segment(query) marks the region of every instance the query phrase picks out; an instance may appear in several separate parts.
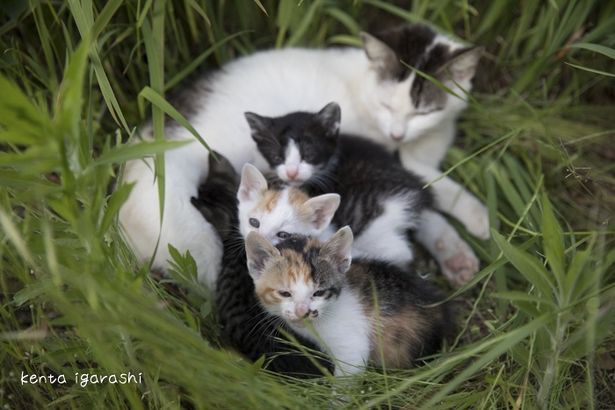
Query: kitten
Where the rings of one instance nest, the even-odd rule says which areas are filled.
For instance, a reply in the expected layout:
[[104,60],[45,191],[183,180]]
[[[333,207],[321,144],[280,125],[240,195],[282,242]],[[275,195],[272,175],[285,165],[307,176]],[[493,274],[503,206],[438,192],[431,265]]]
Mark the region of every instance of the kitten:
[[[339,134],[341,112],[337,103],[329,103],[317,113],[297,112],[273,118],[250,113],[245,114],[258,149],[279,178],[300,188],[311,196],[329,192],[339,193],[342,200],[333,220],[334,227],[349,225],[356,237],[352,256],[380,259],[404,268],[413,258],[412,248],[407,238],[408,231],[420,230],[415,237],[425,245],[438,261],[445,276],[455,284],[461,284],[470,279],[479,265],[475,256],[468,270],[462,265],[468,258],[458,261],[458,243],[464,243],[465,253],[473,256],[472,250],[455,234],[445,235],[439,230],[443,225],[431,208],[432,199],[429,190],[423,189],[423,182],[415,175],[401,166],[393,155],[381,146],[362,138]],[[240,227],[245,239],[248,229],[255,229],[274,242],[276,230],[315,236],[314,232],[293,223],[292,212],[283,205],[292,206],[293,201],[277,200],[275,212],[264,213],[259,201],[265,200],[256,194],[267,189],[266,182],[256,169],[244,167],[241,185],[244,191],[256,190],[250,200],[240,198]],[[250,218],[261,220],[260,228],[250,224]],[[436,246],[433,232],[438,232],[440,245]],[[275,197],[269,194],[268,202],[273,204]],[[448,241],[443,243],[442,236]],[[288,225],[295,229],[289,230]]]
[[[294,48],[259,52],[228,63],[219,71],[190,85],[190,108],[183,111],[193,126],[205,139],[210,147],[226,156],[237,171],[248,161],[264,171],[269,167],[256,148],[242,114],[247,111],[255,111],[268,116],[278,116],[297,110],[315,111],[329,101],[337,101],[345,113],[340,125],[342,132],[363,135],[391,149],[399,149],[401,162],[429,182],[440,175],[439,165],[454,137],[456,116],[467,106],[465,90],[471,90],[471,82],[480,54],[480,49],[466,47],[420,25],[405,25],[377,36],[362,34],[363,48],[300,49]],[[120,212],[120,221],[138,259],[152,262],[154,267],[164,267],[169,258],[166,244],[171,243],[182,252],[189,250],[197,263],[200,279],[213,288],[220,266],[222,248],[213,228],[189,202],[208,173],[208,151],[185,129],[171,122],[164,131],[170,140],[190,140],[194,143],[165,152],[165,209],[161,225],[157,183],[152,158],[127,162],[122,178],[125,183],[136,183]],[[432,185],[437,208],[459,219],[473,235],[483,238],[489,237],[487,210],[480,202],[447,176]],[[444,93],[403,64],[400,60],[444,82],[457,96]],[[462,251],[459,260],[472,261],[473,254]],[[142,130],[143,138],[151,138],[151,127]]]
[[439,293],[427,282],[385,263],[357,260],[351,263],[352,230],[345,226],[324,243],[304,237],[292,237],[278,244],[277,248],[256,232],[250,232],[245,243],[249,272],[254,282],[259,302],[269,313],[284,320],[292,330],[316,343],[333,357],[336,363],[335,375],[355,374],[369,362],[387,368],[408,368],[419,358],[435,352],[441,345],[444,337],[450,330],[450,315],[446,305],[429,306],[441,299]]
[[[275,244],[293,235],[303,235],[326,240],[335,232],[336,228],[348,224],[359,232],[353,245],[353,257],[382,260],[404,268],[413,260],[412,248],[407,239],[407,230],[413,228],[418,215],[412,205],[417,202],[411,193],[405,195],[398,193],[375,189],[369,192],[369,185],[375,181],[365,180],[363,190],[360,182],[353,186],[349,184],[339,190],[341,196],[335,193],[329,193],[311,197],[304,188],[285,184],[269,188],[267,180],[253,165],[246,164],[243,169],[238,196],[239,202],[239,229],[245,239],[251,230],[257,232]],[[330,187],[329,191],[336,191],[335,187]]]
[[298,348],[288,342],[285,332],[293,336],[307,351],[319,351],[314,343],[295,333],[276,317],[269,314],[260,306],[255,295],[253,283],[249,276],[243,240],[236,230],[237,222],[237,175],[230,163],[217,152],[215,157],[210,153],[210,171],[206,180],[199,188],[199,197],[191,199],[195,207],[215,225],[224,245],[223,267],[217,281],[216,292],[216,310],[223,344],[237,351],[252,361],[265,357],[264,367],[271,371],[297,377],[317,377],[323,375],[322,368],[333,372],[333,365],[331,361],[319,356],[309,357],[300,352]]

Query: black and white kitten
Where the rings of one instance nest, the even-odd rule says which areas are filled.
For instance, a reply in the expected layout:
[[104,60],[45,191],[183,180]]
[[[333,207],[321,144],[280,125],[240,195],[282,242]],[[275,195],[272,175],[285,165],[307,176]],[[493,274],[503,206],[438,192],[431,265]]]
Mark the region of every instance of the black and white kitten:
[[333,372],[333,364],[323,357],[314,355],[310,358],[288,341],[286,334],[292,335],[309,351],[319,351],[317,345],[297,334],[278,318],[265,311],[257,301],[253,283],[248,272],[246,255],[242,237],[237,231],[237,202],[236,195],[238,184],[237,174],[226,158],[217,153],[214,155],[210,154],[210,171],[206,180],[199,188],[199,198],[190,198],[194,206],[214,224],[223,242],[224,251],[221,271],[218,277],[216,287],[216,307],[223,343],[253,361],[266,357],[264,367],[271,371],[297,377],[318,377],[323,375],[321,368]]
[[[380,259],[402,267],[412,260],[412,249],[407,237],[408,231],[418,230],[417,239],[424,244],[439,262],[444,273],[451,282],[459,285],[470,279],[476,266],[472,266],[468,269],[451,269],[450,265],[456,263],[456,246],[461,240],[441,216],[431,209],[432,199],[429,190],[423,189],[423,181],[401,165],[394,155],[378,144],[359,137],[339,134],[341,112],[337,103],[330,103],[317,113],[295,112],[279,117],[265,117],[252,113],[245,114],[258,149],[278,176],[283,175],[285,180],[307,192],[312,196],[330,192],[338,193],[341,197],[341,202],[333,220],[334,228],[349,225],[356,236],[352,256]],[[433,235],[438,229],[451,230],[451,243],[443,243],[441,234]],[[246,237],[249,219],[254,217],[248,215],[240,219],[242,234]],[[276,232],[263,232],[253,225],[251,230],[257,230],[272,241]],[[280,218],[280,211],[274,218]]]

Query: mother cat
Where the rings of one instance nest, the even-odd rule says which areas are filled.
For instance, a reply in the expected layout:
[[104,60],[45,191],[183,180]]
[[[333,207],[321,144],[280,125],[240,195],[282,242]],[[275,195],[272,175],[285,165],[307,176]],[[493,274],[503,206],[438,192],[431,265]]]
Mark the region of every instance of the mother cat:
[[[248,161],[264,171],[269,167],[260,155],[250,135],[250,129],[243,112],[254,111],[267,116],[278,116],[295,110],[316,111],[331,100],[340,104],[343,114],[341,132],[369,137],[393,150],[398,149],[403,165],[430,182],[440,175],[438,168],[454,137],[456,117],[468,105],[462,96],[469,90],[481,52],[479,48],[466,48],[423,25],[404,25],[384,32],[376,37],[362,32],[363,48],[305,49],[285,49],[260,52],[229,63],[221,70],[193,84],[183,97],[191,106],[187,118],[212,148],[227,157],[237,171]],[[159,234],[160,243],[152,266],[163,268],[170,257],[167,248],[169,242],[184,253],[188,249],[197,263],[200,280],[212,287],[220,267],[222,245],[214,229],[191,204],[190,198],[197,195],[198,186],[205,179],[208,169],[208,151],[196,141],[165,154],[166,178],[165,211],[161,228],[158,201],[158,193],[151,159],[132,161],[127,164],[122,180],[135,183],[132,193],[120,212],[120,221],[138,257],[148,261],[154,253]],[[432,185],[437,208],[460,220],[471,233],[480,238],[489,237],[488,214],[481,202],[446,176]],[[446,254],[450,271],[477,271],[478,263],[472,251],[442,217],[421,222],[417,234],[435,237],[440,251]],[[193,139],[189,132],[172,123],[165,130],[167,139]],[[416,72],[413,68],[438,79],[460,97],[448,94]],[[294,178],[285,171],[279,176],[288,180]],[[152,135],[149,128],[142,132],[147,139]]]

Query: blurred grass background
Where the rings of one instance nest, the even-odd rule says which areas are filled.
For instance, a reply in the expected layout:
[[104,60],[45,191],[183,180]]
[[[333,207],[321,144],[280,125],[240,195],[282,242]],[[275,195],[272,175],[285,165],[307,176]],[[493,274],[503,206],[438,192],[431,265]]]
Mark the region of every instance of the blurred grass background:
[[[329,408],[333,407],[461,409],[498,408],[615,408],[615,358],[615,269],[615,155],[613,118],[615,97],[615,2],[592,0],[513,1],[425,0],[418,1],[334,0],[294,1],[127,0],[11,1],[0,2],[0,148],[0,403],[7,408]],[[357,45],[359,30],[375,30],[404,21],[422,21],[487,48],[475,81],[472,104],[461,120],[459,142],[447,158],[446,169],[489,204],[494,239],[483,243],[469,239],[482,260],[483,269],[472,283],[454,294],[461,322],[458,337],[446,350],[423,367],[405,371],[368,371],[350,383],[339,380],[296,381],[270,375],[230,352],[219,350],[209,293],[196,283],[192,258],[175,253],[172,279],[154,280],[146,267],[139,267],[122,240],[115,216],[129,189],[112,190],[125,160],[161,153],[172,146],[164,141],[127,145],[137,126],[148,118],[162,122],[164,101],[156,97],[190,86],[190,77],[239,56],[269,47]],[[142,371],[144,384],[77,386],[69,380],[75,372],[106,374]],[[67,374],[66,385],[20,385],[20,374]]]

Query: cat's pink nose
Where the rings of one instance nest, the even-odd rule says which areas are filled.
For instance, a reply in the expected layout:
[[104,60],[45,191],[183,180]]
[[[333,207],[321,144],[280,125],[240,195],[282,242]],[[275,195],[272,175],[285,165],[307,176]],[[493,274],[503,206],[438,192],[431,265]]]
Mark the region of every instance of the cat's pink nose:
[[298,169],[296,168],[287,168],[287,172],[286,170],[287,175],[291,180],[295,179],[298,175]]
[[299,318],[304,318],[308,315],[310,310],[308,304],[297,304],[295,307],[295,315]]
[[402,133],[396,133],[392,132],[390,135],[390,137],[394,140],[398,141],[403,139],[404,138],[404,134]]

